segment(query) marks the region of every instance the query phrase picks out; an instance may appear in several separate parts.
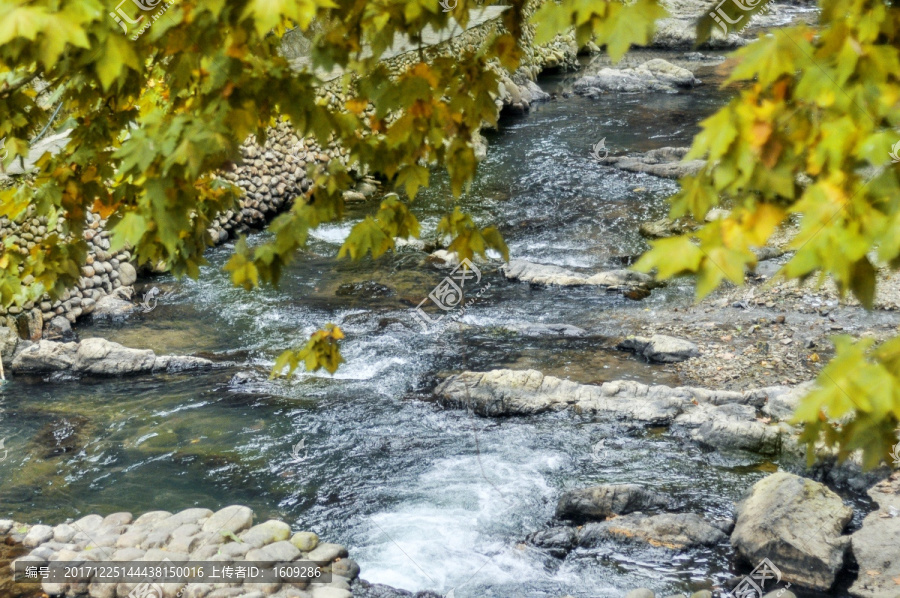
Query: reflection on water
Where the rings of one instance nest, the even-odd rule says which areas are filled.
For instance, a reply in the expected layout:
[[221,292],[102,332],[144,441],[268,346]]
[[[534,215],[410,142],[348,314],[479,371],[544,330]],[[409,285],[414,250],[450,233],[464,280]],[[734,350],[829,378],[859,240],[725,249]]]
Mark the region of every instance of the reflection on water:
[[[231,248],[213,250],[201,281],[175,282],[165,276],[151,283],[173,293],[149,313],[132,315],[126,324],[98,324],[79,331],[162,353],[202,353],[223,362],[223,367],[200,373],[48,384],[16,380],[2,389],[0,432],[11,454],[0,466],[0,501],[6,514],[22,520],[54,522],[83,514],[248,504],[261,518],[278,517],[348,546],[367,579],[410,589],[456,590],[455,596],[611,596],[641,585],[664,591],[696,589],[727,574],[727,550],[699,550],[675,557],[661,549],[616,544],[577,553],[561,562],[522,544],[525,535],[548,524],[561,490],[602,482],[638,482],[674,496],[685,508],[712,516],[727,514],[741,491],[765,474],[759,457],[708,453],[662,432],[564,413],[491,421],[460,411],[443,411],[429,400],[429,390],[440,374],[458,369],[529,368],[591,384],[618,377],[673,384],[675,374],[610,350],[606,339],[593,333],[585,338],[527,338],[506,329],[522,323],[567,323],[592,331],[602,327],[604,311],[612,305],[642,307],[690,299],[684,287],[671,286],[638,305],[593,289],[543,289],[506,281],[492,264],[482,269],[490,288],[466,314],[464,330],[422,335],[410,311],[445,275],[412,251],[355,264],[335,261],[339,243],[367,208],[355,208],[348,222],[315,230],[309,249],[286,272],[281,288],[246,292],[231,287],[221,269]],[[684,144],[695,131],[694,123],[722,98],[711,86],[689,94],[558,99],[488,135],[492,150],[464,203],[480,222],[501,227],[514,257],[586,269],[614,268],[646,247],[636,230],[640,221],[665,215],[664,198],[676,189],[676,183],[598,166],[590,156],[590,147],[603,136],[612,152]],[[278,351],[304,341],[312,331],[329,321],[339,323],[347,335],[343,350],[347,362],[336,375],[302,373],[290,381],[266,379]],[[414,206],[426,230],[432,229],[449,205],[446,181],[439,177]],[[373,285],[346,285],[368,281],[387,288],[375,298],[366,293]],[[564,92],[564,80],[544,81],[550,91]],[[608,449],[600,460],[591,451],[601,439]]]

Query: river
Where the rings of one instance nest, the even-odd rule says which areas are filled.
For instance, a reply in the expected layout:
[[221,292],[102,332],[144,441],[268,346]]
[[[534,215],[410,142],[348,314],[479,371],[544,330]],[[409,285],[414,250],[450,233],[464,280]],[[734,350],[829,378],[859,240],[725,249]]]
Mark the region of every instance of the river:
[[[680,507],[712,518],[729,514],[740,493],[777,466],[754,454],[710,452],[661,430],[593,419],[569,412],[494,421],[438,407],[429,394],[441,374],[464,369],[529,368],[587,383],[620,378],[678,384],[675,373],[609,349],[603,331],[605,310],[613,306],[644,310],[690,302],[690,287],[670,284],[640,303],[590,288],[537,288],[503,279],[494,263],[481,266],[481,286],[491,282],[463,319],[465,326],[424,334],[410,311],[446,275],[412,250],[354,264],[335,259],[341,240],[371,206],[353,208],[345,222],[315,230],[309,248],[286,271],[281,286],[248,292],[233,288],[222,268],[232,247],[211,250],[200,281],[158,278],[148,283],[170,292],[152,312],[135,314],[124,322],[80,326],[81,337],[102,336],[133,347],[210,356],[223,365],[208,372],[108,380],[37,382],[15,380],[2,389],[0,433],[10,454],[0,465],[0,502],[6,515],[27,522],[54,522],[91,513],[249,504],[263,518],[276,517],[347,546],[368,580],[411,590],[430,589],[466,597],[618,596],[627,589],[646,586],[663,593],[702,589],[731,577],[726,547],[673,553],[660,548],[615,544],[557,559],[522,543],[526,535],[549,524],[561,490],[599,483],[639,483],[673,496]],[[677,183],[597,165],[589,150],[602,137],[612,153],[686,144],[697,130],[697,122],[725,100],[714,66],[696,71],[706,85],[682,94],[608,95],[596,101],[565,94],[572,75],[545,76],[539,83],[558,97],[524,117],[504,119],[497,131],[488,133],[489,153],[462,204],[482,223],[500,226],[513,257],[596,271],[620,266],[647,247],[636,231],[641,222],[666,215],[665,198],[677,189]],[[301,342],[327,321],[339,324],[347,335],[342,351],[347,361],[335,375],[298,373],[291,381],[266,379],[279,350]],[[438,175],[414,206],[425,230],[432,230],[450,202],[447,180]],[[586,338],[522,337],[503,327],[523,323],[566,323],[592,331]],[[369,282],[355,293],[340,285]]]

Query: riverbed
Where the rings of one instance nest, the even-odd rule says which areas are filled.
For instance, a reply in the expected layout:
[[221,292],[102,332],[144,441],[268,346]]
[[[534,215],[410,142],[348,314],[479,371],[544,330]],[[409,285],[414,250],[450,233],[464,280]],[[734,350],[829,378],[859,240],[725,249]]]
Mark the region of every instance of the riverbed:
[[[749,452],[708,452],[665,431],[594,419],[569,412],[495,421],[436,406],[430,392],[442,375],[463,369],[530,368],[587,384],[620,379],[678,385],[677,372],[614,350],[604,331],[604,313],[611,308],[641,310],[690,304],[693,291],[687,282],[671,284],[639,302],[592,288],[540,288],[504,279],[497,260],[479,264],[478,289],[490,283],[457,325],[424,333],[411,311],[448,274],[413,249],[353,264],[336,258],[342,239],[373,205],[353,208],[346,221],[313,231],[311,244],[286,271],[279,289],[235,290],[222,268],[233,248],[230,244],[211,250],[199,281],[156,278],[144,284],[170,293],[154,309],[119,322],[79,326],[80,337],[101,336],[131,347],[213,358],[220,366],[206,372],[108,380],[12,381],[3,388],[0,433],[9,455],[0,464],[0,501],[5,515],[21,521],[54,523],[84,514],[246,504],[264,518],[276,517],[347,546],[366,580],[411,590],[429,589],[466,597],[615,597],[634,587],[649,587],[662,594],[710,588],[733,575],[728,546],[674,553],[662,548],[617,544],[576,552],[561,561],[523,543],[526,535],[549,524],[561,491],[601,483],[638,483],[673,497],[680,509],[713,518],[728,517],[741,493],[779,465]],[[503,119],[497,131],[487,133],[489,153],[462,204],[482,224],[499,226],[515,258],[592,271],[623,267],[647,247],[636,231],[641,222],[664,216],[676,182],[599,166],[590,151],[601,138],[611,153],[687,145],[701,121],[729,96],[712,61],[694,68],[704,86],[676,94],[608,95],[596,100],[568,94],[574,74],[549,75],[538,82],[556,97],[523,117]],[[346,362],[335,375],[299,373],[290,380],[267,378],[279,350],[301,343],[326,322],[338,323],[347,335],[342,348]],[[447,180],[438,175],[413,207],[427,232],[452,205]],[[584,336],[527,336],[510,329],[525,324],[570,324],[588,331]]]

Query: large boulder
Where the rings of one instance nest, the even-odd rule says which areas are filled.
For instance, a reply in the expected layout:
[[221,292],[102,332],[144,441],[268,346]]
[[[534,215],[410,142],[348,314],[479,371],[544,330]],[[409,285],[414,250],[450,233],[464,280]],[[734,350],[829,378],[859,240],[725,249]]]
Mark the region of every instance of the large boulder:
[[691,88],[701,83],[689,70],[679,67],[661,59],[652,59],[635,68],[614,69],[610,68],[604,68],[595,75],[588,75],[576,81],[573,86],[575,93],[592,97],[596,97],[605,92],[645,93],[650,92],[674,92],[681,88]]
[[188,356],[156,356],[152,350],[142,350],[129,348],[102,338],[89,338],[78,343],[72,342],[63,343],[43,340],[28,347],[18,353],[12,363],[12,372],[19,374],[36,374],[62,372],[108,376],[114,376],[162,371],[177,371],[209,367],[213,364],[209,360]]
[[866,516],[860,529],[851,535],[851,545],[853,554],[859,566],[859,576],[850,589],[850,594],[860,598],[881,598],[900,596],[900,472],[895,472],[891,477],[877,484],[867,492],[878,508]]
[[778,472],[759,481],[750,489],[749,493],[737,506],[737,520],[730,542],[742,558],[754,566],[767,557],[781,570],[784,580],[797,585],[825,592],[833,585],[836,575],[843,567],[845,555],[850,543],[850,537],[841,535],[852,517],[853,510],[844,504],[839,496],[820,483],[785,472]]
[[617,348],[637,353],[651,361],[663,363],[671,363],[683,361],[700,355],[697,345],[687,340],[665,335],[655,334],[650,337],[636,336],[629,336],[618,344]]
[[583,489],[573,490],[564,493],[558,503],[556,513],[557,518],[578,521],[602,519],[616,515],[621,515],[637,511],[649,511],[669,508],[670,504],[669,498],[635,484],[622,484],[618,485],[600,485]]

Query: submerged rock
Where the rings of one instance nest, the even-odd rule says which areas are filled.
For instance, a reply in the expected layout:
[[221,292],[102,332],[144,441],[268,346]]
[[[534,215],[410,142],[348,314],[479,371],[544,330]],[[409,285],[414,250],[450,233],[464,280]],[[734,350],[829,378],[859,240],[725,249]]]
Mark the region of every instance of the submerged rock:
[[599,96],[604,92],[646,93],[651,92],[674,92],[681,88],[690,88],[698,85],[702,82],[695,78],[691,71],[657,58],[648,61],[635,68],[626,68],[622,69],[604,68],[595,75],[589,75],[577,80],[573,86],[574,93],[591,97]]
[[340,285],[335,292],[335,296],[346,297],[360,297],[364,298],[381,297],[389,297],[394,295],[395,291],[387,286],[370,280],[368,281],[345,283]]
[[754,484],[749,493],[737,506],[737,519],[731,539],[731,543],[743,559],[755,566],[767,558],[774,563],[782,573],[784,581],[825,592],[834,584],[836,574],[843,568],[845,554],[850,543],[850,537],[841,535],[851,518],[854,510],[844,504],[840,497],[822,484],[790,473],[777,472]]
[[869,490],[868,494],[878,508],[864,518],[861,529],[850,536],[853,555],[859,566],[859,576],[850,589],[850,595],[861,598],[879,598],[883,596],[896,596],[900,591],[900,514],[900,472],[894,472],[891,477],[877,484]]
[[665,335],[656,334],[650,337],[631,336],[618,343],[617,348],[637,353],[654,362],[669,363],[681,362],[693,357],[699,356],[699,351],[696,344],[687,340]]
[[19,374],[36,374],[64,372],[110,376],[166,371],[172,372],[210,367],[212,362],[202,358],[187,356],[158,356],[151,350],[143,350],[128,348],[101,338],[89,338],[78,343],[72,342],[63,343],[43,340],[28,347],[17,354],[12,364],[12,372]]
[[588,488],[569,491],[563,494],[558,503],[556,513],[556,518],[578,521],[601,519],[616,515],[621,515],[637,511],[664,509],[670,507],[670,500],[666,497],[635,484],[622,484],[620,485],[601,485]]

